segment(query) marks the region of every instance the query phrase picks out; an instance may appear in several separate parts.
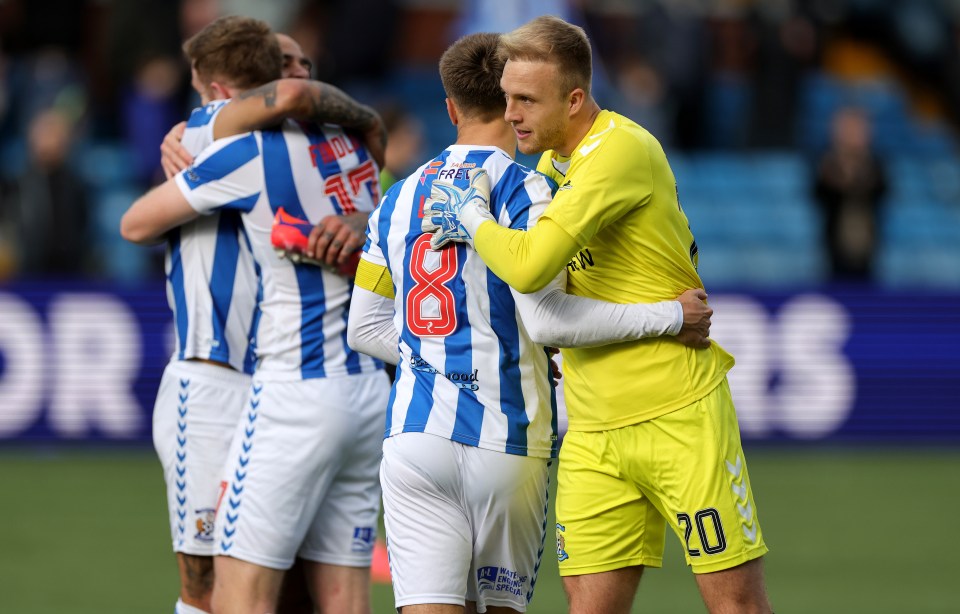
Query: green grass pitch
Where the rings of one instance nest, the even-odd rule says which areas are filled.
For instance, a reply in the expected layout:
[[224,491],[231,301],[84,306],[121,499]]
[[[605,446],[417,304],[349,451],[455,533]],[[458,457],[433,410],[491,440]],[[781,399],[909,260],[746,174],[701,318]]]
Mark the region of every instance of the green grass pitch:
[[[960,582],[957,578],[957,511],[960,507],[960,449],[879,448],[747,448],[756,502],[770,553],[766,559],[768,586],[777,613],[896,614],[960,612]],[[171,614],[176,596],[176,570],[170,549],[160,465],[149,450],[41,452],[9,449],[0,451],[0,612],[14,614]],[[684,565],[679,541],[669,535],[664,569],[646,571],[633,611],[662,614],[703,612],[692,576]],[[531,613],[551,614],[566,612],[550,530]],[[375,586],[374,613],[393,612],[390,586]]]

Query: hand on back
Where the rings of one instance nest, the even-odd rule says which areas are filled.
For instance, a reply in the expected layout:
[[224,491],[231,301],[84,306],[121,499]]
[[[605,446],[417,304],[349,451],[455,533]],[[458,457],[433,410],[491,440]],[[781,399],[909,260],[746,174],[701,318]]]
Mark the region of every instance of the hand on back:
[[677,298],[683,309],[683,324],[680,331],[676,336],[677,340],[689,347],[700,349],[708,348],[711,342],[709,338],[713,309],[706,304],[707,294],[702,288],[687,290]]

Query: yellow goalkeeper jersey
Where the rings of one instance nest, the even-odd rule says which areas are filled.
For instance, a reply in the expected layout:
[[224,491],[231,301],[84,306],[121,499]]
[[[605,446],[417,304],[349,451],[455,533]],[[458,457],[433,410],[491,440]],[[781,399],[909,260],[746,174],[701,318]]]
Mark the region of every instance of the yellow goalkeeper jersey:
[[[687,289],[704,286],[696,271],[697,249],[685,215],[679,204],[675,178],[658,141],[640,126],[615,112],[601,111],[590,131],[567,159],[550,150],[542,155],[537,169],[557,181],[560,189],[542,216],[560,224],[583,248],[567,265],[568,293],[618,303],[653,302],[673,299]],[[714,341],[709,349],[697,350],[685,347],[673,337],[667,336],[604,346],[563,350],[566,401],[570,430],[582,431],[605,430],[642,422],[683,407],[704,397],[721,382],[735,360]]]

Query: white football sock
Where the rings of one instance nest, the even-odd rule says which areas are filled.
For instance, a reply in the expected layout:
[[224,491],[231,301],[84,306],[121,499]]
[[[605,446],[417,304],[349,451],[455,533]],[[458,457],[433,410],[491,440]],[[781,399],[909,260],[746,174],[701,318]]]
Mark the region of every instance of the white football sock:
[[195,607],[183,603],[179,598],[175,606],[175,614],[210,614],[210,613]]

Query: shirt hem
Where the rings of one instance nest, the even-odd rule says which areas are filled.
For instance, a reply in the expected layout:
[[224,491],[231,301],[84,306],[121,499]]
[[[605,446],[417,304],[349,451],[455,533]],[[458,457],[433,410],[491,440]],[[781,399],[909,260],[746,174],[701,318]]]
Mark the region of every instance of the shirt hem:
[[575,566],[560,564],[559,569],[560,576],[574,576],[598,573],[636,566],[642,566],[656,568],[662,567],[662,557],[646,556],[638,556],[619,560],[593,564],[577,565]]
[[[616,420],[592,423],[571,418],[568,406],[568,431],[581,432],[595,432],[612,430],[649,421],[689,406],[701,400],[711,394],[726,379],[727,369],[721,373],[717,379],[701,389],[683,397],[678,401],[658,408],[636,413],[630,416]],[[615,406],[616,402],[607,402],[606,406]]]

